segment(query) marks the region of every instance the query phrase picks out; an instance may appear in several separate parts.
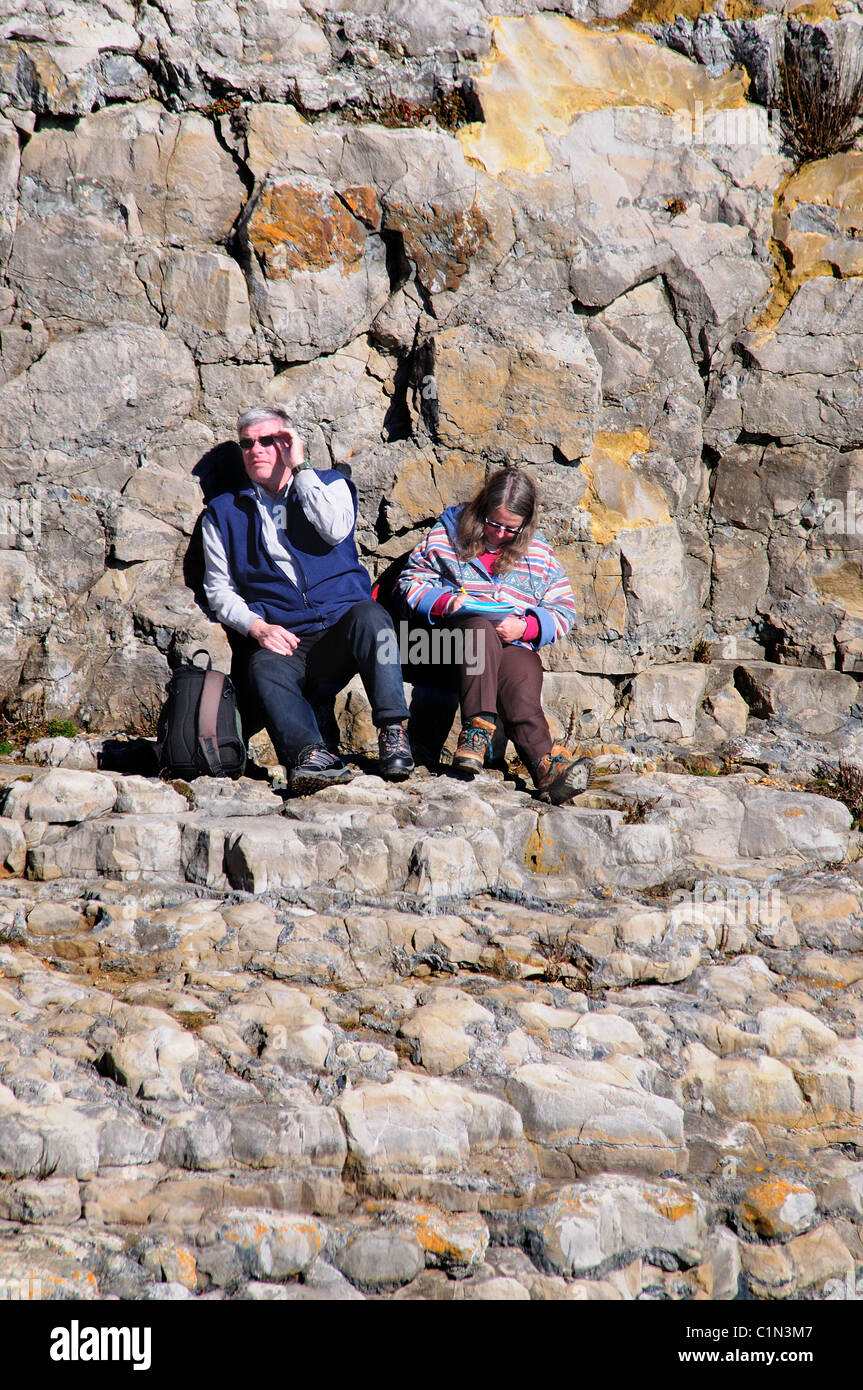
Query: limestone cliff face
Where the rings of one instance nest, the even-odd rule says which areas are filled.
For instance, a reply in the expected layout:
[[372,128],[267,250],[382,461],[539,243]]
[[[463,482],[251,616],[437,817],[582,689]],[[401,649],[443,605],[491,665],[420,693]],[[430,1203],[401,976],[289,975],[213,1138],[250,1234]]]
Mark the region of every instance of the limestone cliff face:
[[0,700],[106,727],[147,722],[174,655],[202,644],[224,657],[226,643],[194,600],[194,530],[208,478],[235,461],[225,449],[240,409],[259,401],[285,403],[297,416],[315,466],[348,466],[360,493],[360,541],[372,571],[411,546],[444,504],[464,498],[488,468],[509,460],[530,469],[545,493],[545,528],[572,577],[582,616],[576,633],[548,658],[555,671],[581,674],[580,693],[597,713],[613,709],[620,684],[648,666],[690,659],[695,640],[741,638],[740,654],[853,673],[863,658],[863,586],[853,493],[863,494],[861,160],[856,150],[794,172],[763,106],[763,57],[776,17],[681,19],[615,4],[429,3],[352,0],[336,12],[321,0],[5,1],[0,11]]

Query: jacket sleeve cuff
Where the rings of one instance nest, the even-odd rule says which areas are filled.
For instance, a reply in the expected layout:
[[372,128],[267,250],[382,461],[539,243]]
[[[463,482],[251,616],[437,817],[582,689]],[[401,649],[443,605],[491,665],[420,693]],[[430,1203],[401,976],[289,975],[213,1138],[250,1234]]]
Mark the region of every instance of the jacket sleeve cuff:
[[555,642],[556,630],[552,616],[546,609],[539,607],[528,607],[526,613],[535,616],[539,626],[539,634],[533,641],[532,645],[536,647]]
[[431,611],[435,603],[442,597],[449,597],[452,593],[452,589],[437,588],[426,591],[415,606],[415,611],[422,616],[427,618],[432,621]]

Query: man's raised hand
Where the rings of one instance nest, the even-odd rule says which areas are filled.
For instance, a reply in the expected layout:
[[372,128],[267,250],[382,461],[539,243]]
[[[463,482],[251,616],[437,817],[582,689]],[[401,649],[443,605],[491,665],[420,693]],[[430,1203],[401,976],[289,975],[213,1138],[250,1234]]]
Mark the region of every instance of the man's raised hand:
[[301,468],[305,461],[304,448],[302,440],[296,430],[286,426],[283,432],[276,436],[276,442],[282,464],[292,470]]
[[298,636],[280,625],[267,623],[259,618],[254,621],[249,630],[249,636],[255,640],[265,649],[277,654],[290,655],[295,651],[299,644],[300,640]]

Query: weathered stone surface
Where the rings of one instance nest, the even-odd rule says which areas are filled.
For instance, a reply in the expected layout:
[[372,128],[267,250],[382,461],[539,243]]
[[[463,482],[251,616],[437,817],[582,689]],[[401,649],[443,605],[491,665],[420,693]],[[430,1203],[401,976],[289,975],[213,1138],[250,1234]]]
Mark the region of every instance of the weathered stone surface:
[[21,828],[16,819],[3,816],[0,820],[0,864],[7,874],[23,875],[26,862],[27,847]]
[[742,426],[748,433],[774,435],[791,443],[808,440],[822,444],[858,447],[863,441],[863,423],[854,387],[856,357],[854,348],[863,301],[859,297],[859,281],[855,278],[846,281],[820,277],[807,281],[799,290],[775,329],[745,335],[744,341],[754,369],[746,373],[739,392]]
[[415,1237],[405,1232],[380,1230],[361,1232],[350,1239],[337,1258],[337,1266],[353,1284],[368,1291],[380,1292],[396,1288],[408,1283],[425,1267],[424,1252]]
[[28,871],[34,878],[48,880],[68,876],[86,878],[104,874],[132,881],[149,874],[167,878],[179,878],[181,834],[176,821],[153,817],[135,819],[109,818],[79,823],[60,839],[39,843],[28,851]]
[[688,1049],[688,1068],[683,1080],[684,1095],[692,1087],[707,1099],[719,1113],[750,1121],[758,1126],[792,1124],[803,1117],[807,1104],[791,1069],[773,1058],[761,1057],[756,1060],[719,1060],[699,1044],[692,1044]]
[[[563,1176],[568,1170],[578,1176],[603,1170],[653,1172],[686,1169],[682,1109],[673,1101],[651,1094],[639,1084],[638,1072],[606,1063],[572,1062],[568,1066],[534,1065],[521,1068],[507,1085],[506,1096],[521,1114],[526,1136],[540,1148],[540,1163],[549,1175]],[[564,1162],[554,1161],[559,1154]]]
[[740,1201],[739,1209],[740,1219],[745,1227],[759,1235],[774,1238],[800,1234],[813,1224],[818,1209],[814,1193],[803,1185],[780,1178],[766,1178],[750,1184]]
[[528,850],[528,865],[534,872],[547,878],[549,889],[554,890],[555,874],[571,882],[571,876],[583,879],[588,877],[599,882],[621,882],[634,887],[659,882],[667,878],[677,863],[677,848],[666,824],[651,823],[631,825],[623,824],[623,812],[598,810],[553,810],[542,815],[533,843]]
[[633,682],[631,698],[627,714],[627,732],[634,736],[670,738],[675,742],[693,737],[695,732],[696,714],[707,684],[708,670],[704,665],[678,663],[674,665],[655,666],[637,676]]
[[389,288],[384,243],[376,236],[368,236],[362,223],[342,204],[335,189],[320,179],[295,180],[274,176],[263,184],[243,225],[253,271],[251,281],[252,304],[269,342],[285,360],[302,361],[315,357],[321,349],[332,352],[367,330],[386,300]]
[[798,1296],[803,1292],[815,1292],[831,1280],[838,1280],[843,1288],[849,1277],[853,1279],[854,1261],[847,1247],[833,1226],[827,1223],[783,1245],[741,1247],[742,1264],[753,1296],[764,1299],[778,1299]]
[[735,682],[753,714],[760,718],[768,718],[773,715],[792,719],[808,733],[816,735],[833,732],[844,724],[857,697],[858,685],[852,676],[845,676],[837,671],[804,671],[758,662],[745,662],[735,669]]
[[319,1223],[307,1217],[262,1211],[246,1210],[227,1214],[218,1231],[219,1239],[234,1248],[242,1268],[249,1278],[278,1280],[297,1275],[305,1269],[320,1252],[323,1244],[323,1236]]
[[534,1252],[549,1269],[569,1275],[587,1273],[620,1255],[667,1251],[685,1264],[694,1264],[700,1258],[707,1232],[707,1209],[698,1194],[681,1183],[641,1183],[610,1177],[563,1189],[547,1209],[538,1211],[530,1222]]
[[694,77],[703,107],[734,105],[743,96],[738,77],[730,75],[715,81],[667,50],[649,45],[638,35],[616,34],[610,44],[595,34],[583,35],[575,23],[561,15],[531,15],[500,20],[496,28],[496,49],[486,78],[478,84],[486,123],[478,129],[470,127],[462,138],[466,149],[492,173],[500,174],[512,167],[534,173],[550,166],[553,146],[547,138],[564,135],[577,112],[603,106],[654,106],[666,110],[680,107],[689,110]]
[[515,1109],[501,1101],[439,1080],[401,1074],[386,1086],[369,1085],[360,1088],[337,1103],[346,1126],[349,1150],[357,1166],[369,1173],[385,1170],[428,1173],[445,1172],[466,1165],[474,1154],[486,1153],[498,1146],[511,1146],[520,1140],[523,1126]]
[[42,774],[32,781],[14,783],[6,790],[3,805],[4,813],[8,818],[20,821],[30,820],[64,824],[71,824],[102,815],[113,808],[117,795],[116,787],[111,778],[99,773],[58,770]]
[[494,1022],[493,1014],[457,989],[437,992],[437,997],[412,1013],[402,1024],[400,1030],[402,1036],[415,1040],[418,1059],[425,1070],[432,1075],[446,1075],[458,1069],[468,1061],[475,1041],[465,1030],[466,1026]]
[[[781,791],[752,784],[743,776],[698,780],[697,793],[688,779],[679,780],[675,775],[654,773],[635,778],[620,774],[602,779],[604,787],[613,792],[652,802],[646,826],[620,826],[619,833],[672,828],[675,852],[714,863],[739,857],[753,859],[798,854],[808,863],[814,857],[822,861],[841,861],[848,843],[849,813],[840,803],[801,792]],[[559,822],[548,815],[543,819],[557,834]]]
[[791,178],[782,190],[774,216],[774,233],[790,258],[792,284],[796,287],[812,274],[825,273],[825,265],[836,266],[839,274],[845,276],[859,275],[863,269],[855,228],[863,199],[863,162],[858,152],[848,152],[808,163]]
[[435,385],[433,427],[436,439],[447,448],[463,448],[466,440],[495,460],[528,463],[550,462],[555,449],[567,459],[580,459],[590,450],[599,402],[599,368],[584,330],[575,316],[556,315],[550,329],[548,318],[523,299],[507,305],[506,318],[498,322],[486,311],[480,324],[469,322],[438,331],[428,345],[429,373]]
[[96,328],[53,343],[29,370],[0,388],[3,406],[0,436],[3,446],[5,476],[17,480],[34,479],[40,474],[51,476],[61,469],[66,484],[90,481],[101,487],[122,486],[134,470],[134,450],[145,450],[149,439],[156,439],[191,408],[197,388],[193,362],[186,347],[154,327]]
[[142,1095],[152,1099],[182,1098],[189,1085],[197,1063],[198,1045],[195,1038],[165,1020],[146,1030],[128,1031],[105,1051],[104,1064],[111,1075],[134,1095]]

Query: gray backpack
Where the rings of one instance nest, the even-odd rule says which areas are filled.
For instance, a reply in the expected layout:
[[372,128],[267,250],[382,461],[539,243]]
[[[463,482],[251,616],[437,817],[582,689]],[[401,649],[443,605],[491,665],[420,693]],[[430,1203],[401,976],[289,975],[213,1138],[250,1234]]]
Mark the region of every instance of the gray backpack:
[[[211,656],[200,648],[193,657],[175,670],[168,685],[166,700],[159,717],[156,748],[160,775],[188,780],[203,775],[235,779],[241,776],[245,767],[246,753],[234,687],[229,677],[213,669]],[[207,656],[207,668],[195,664],[195,658],[202,653]]]

